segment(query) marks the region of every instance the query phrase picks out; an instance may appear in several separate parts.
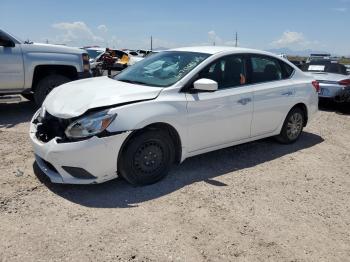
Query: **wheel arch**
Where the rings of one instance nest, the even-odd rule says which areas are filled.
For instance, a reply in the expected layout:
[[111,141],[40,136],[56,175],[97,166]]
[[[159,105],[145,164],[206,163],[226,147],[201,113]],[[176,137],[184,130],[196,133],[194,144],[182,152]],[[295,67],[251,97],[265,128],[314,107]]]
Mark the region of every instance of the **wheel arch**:
[[68,65],[39,65],[34,68],[33,78],[31,87],[32,91],[35,91],[37,85],[40,80],[45,77],[51,74],[59,74],[67,77],[72,80],[76,80],[78,76],[78,73],[76,67]]
[[157,122],[146,125],[142,128],[132,131],[127,138],[126,138],[121,147],[118,156],[118,164],[123,151],[129,142],[135,137],[139,135],[143,132],[147,130],[163,130],[166,132],[168,132],[174,144],[175,148],[175,163],[179,164],[181,162],[182,156],[182,142],[179,133],[174,126],[168,123],[162,122]]
[[287,115],[289,114],[289,112],[295,108],[297,108],[301,109],[304,114],[304,121],[303,126],[305,127],[307,125],[308,121],[308,109],[305,103],[300,102],[296,104],[289,110],[289,111]]

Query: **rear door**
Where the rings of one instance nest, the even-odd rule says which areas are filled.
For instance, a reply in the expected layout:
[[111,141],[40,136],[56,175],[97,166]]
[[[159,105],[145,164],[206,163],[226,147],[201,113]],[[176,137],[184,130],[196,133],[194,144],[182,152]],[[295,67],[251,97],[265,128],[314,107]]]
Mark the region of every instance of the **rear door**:
[[188,150],[191,152],[222,145],[235,141],[245,139],[250,137],[250,131],[253,108],[252,101],[253,97],[252,93],[253,87],[246,85],[246,56],[232,55],[223,57],[214,62],[200,72],[197,80],[202,78],[211,79],[218,82],[218,90],[214,92],[205,92],[187,93],[188,127],[190,145]]
[[274,132],[283,122],[289,109],[293,106],[293,98],[295,94],[295,90],[293,82],[290,78],[294,71],[294,69],[282,61],[270,56],[262,55],[251,55],[249,60],[250,64],[249,78],[251,83],[254,87],[254,109],[251,132],[252,137],[268,134]]
[[[0,29],[0,92],[15,92],[24,88],[24,73],[22,53],[21,49],[21,45],[14,39],[2,31]],[[4,47],[4,42],[10,40],[15,43],[15,47]]]

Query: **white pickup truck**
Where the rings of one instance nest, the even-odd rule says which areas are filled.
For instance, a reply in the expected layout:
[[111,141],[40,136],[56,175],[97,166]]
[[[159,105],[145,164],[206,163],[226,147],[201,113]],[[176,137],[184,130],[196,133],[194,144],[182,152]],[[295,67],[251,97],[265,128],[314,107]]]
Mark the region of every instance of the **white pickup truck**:
[[56,45],[32,43],[24,42],[0,29],[0,98],[5,98],[8,96],[20,94],[29,100],[33,100],[40,106],[49,92],[54,88],[64,83],[75,80],[91,76],[89,60],[89,56],[85,50]]

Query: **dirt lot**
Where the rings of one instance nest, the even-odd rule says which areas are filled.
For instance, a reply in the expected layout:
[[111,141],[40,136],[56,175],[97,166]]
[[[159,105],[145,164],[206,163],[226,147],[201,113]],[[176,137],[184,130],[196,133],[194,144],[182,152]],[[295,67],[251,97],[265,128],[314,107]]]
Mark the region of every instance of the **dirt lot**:
[[338,113],[331,109],[321,112],[306,129],[300,141],[293,145],[280,145],[269,139],[221,150],[186,160],[182,165],[174,169],[164,181],[148,187],[134,188],[120,179],[99,185],[83,186],[55,185],[48,182],[33,165],[34,160],[28,137],[28,121],[35,110],[29,102],[0,105],[0,261],[350,261],[350,115]]

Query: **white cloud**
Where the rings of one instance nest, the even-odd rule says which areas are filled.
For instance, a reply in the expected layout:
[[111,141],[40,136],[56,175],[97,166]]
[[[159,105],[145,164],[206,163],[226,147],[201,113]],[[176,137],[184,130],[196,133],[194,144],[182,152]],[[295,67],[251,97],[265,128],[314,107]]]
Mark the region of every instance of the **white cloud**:
[[270,45],[277,47],[284,47],[297,48],[314,47],[319,45],[319,41],[311,41],[306,38],[303,33],[299,32],[287,31],[285,31],[280,38],[272,42]]
[[106,33],[108,30],[107,26],[103,24],[102,24],[97,27],[99,31],[104,32],[102,33]]
[[[215,42],[215,45],[228,46],[235,46],[235,41],[231,40],[225,40],[219,36],[217,34],[214,30],[212,30],[208,32],[208,37],[209,43],[203,43],[200,45],[213,45]],[[239,41],[238,44],[237,42],[238,46],[239,46]]]
[[308,43],[307,42],[303,34],[304,33],[289,31],[285,31],[279,39],[272,42],[272,46],[273,45],[281,47],[286,47],[292,45],[299,44],[297,45],[302,45],[306,43]]
[[61,31],[62,31],[62,34],[57,36],[56,42],[57,41],[61,41],[61,42],[66,44],[75,43],[100,43],[105,42],[103,38],[94,34],[92,30],[83,22],[79,21],[75,22],[64,22],[53,24],[52,27]]
[[209,41],[211,44],[215,43],[217,45],[221,45],[222,43],[222,39],[218,36],[214,30],[212,30],[208,32],[208,37]]
[[108,47],[113,48],[121,48],[122,41],[115,36],[112,36],[110,40],[108,40],[106,44],[107,44]]
[[348,9],[344,7],[340,7],[336,8],[332,8],[332,10],[339,12],[344,12],[342,13],[347,12]]

